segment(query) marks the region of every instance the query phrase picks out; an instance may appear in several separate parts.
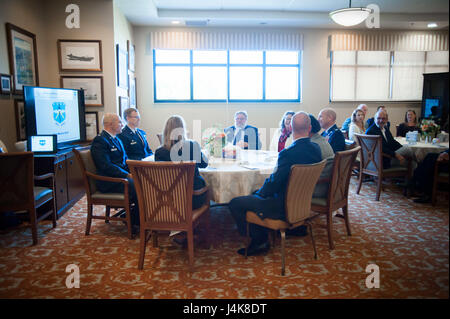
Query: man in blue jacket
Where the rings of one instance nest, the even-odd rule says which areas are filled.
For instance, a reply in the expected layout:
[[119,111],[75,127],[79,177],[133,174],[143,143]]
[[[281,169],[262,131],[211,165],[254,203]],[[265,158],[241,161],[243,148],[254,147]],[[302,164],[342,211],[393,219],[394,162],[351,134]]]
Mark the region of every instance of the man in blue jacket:
[[146,136],[146,132],[138,128],[140,121],[140,115],[138,110],[134,108],[127,108],[123,113],[123,117],[127,123],[120,134],[118,134],[118,138],[120,138],[124,146],[127,157],[132,160],[141,160],[146,157],[151,156],[153,153],[149,146]]
[[[110,113],[106,113],[103,118],[103,130],[100,135],[96,136],[93,141],[91,147],[91,155],[97,170],[98,175],[110,177],[124,178],[128,180],[129,184],[129,198],[131,203],[135,203],[134,209],[131,210],[132,214],[131,219],[133,225],[139,225],[139,217],[137,199],[134,183],[129,172],[129,169],[126,163],[127,157],[123,144],[117,136],[122,130],[122,124],[121,120],[117,114]],[[101,193],[124,193],[124,188],[123,184],[119,183],[100,181],[96,181],[96,184]],[[133,231],[136,232],[136,226]]]
[[[294,141],[290,146],[279,153],[278,158],[277,165],[270,177],[266,179],[262,187],[253,194],[248,196],[237,197],[230,201],[229,206],[232,215],[236,222],[239,233],[244,237],[246,233],[246,212],[250,210],[255,212],[262,218],[285,219],[285,202],[286,190],[291,166],[295,164],[313,164],[321,161],[321,151],[318,145],[310,141],[309,135],[311,128],[311,122],[308,114],[304,112],[298,112],[292,117],[293,137]],[[248,248],[247,255],[250,256],[266,252],[270,247],[268,240],[268,232],[266,228],[254,224],[250,224],[250,231],[251,242]],[[245,255],[245,247],[237,251],[240,255]]]
[[246,111],[239,111],[235,113],[235,125],[225,128],[224,131],[226,135],[226,139],[227,143],[231,143],[240,147],[244,149],[255,150],[261,149],[261,143],[258,134],[258,130],[255,126],[247,125],[248,115]]
[[324,130],[321,135],[326,138],[333,149],[334,153],[346,150],[345,149],[345,138],[343,134],[336,124],[336,113],[333,109],[329,108],[325,108],[320,111],[318,116],[318,120],[321,126]]

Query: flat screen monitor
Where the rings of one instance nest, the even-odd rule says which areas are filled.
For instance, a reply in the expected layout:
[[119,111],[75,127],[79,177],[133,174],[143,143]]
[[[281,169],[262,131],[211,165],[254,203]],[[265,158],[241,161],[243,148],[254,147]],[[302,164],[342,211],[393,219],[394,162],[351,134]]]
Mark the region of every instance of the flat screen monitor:
[[54,135],[38,135],[28,136],[27,147],[28,147],[28,151],[31,151],[35,153],[46,154],[52,154],[57,152],[57,135],[53,134]]
[[58,148],[70,145],[76,142],[85,141],[86,139],[84,94],[82,90],[57,88],[51,88],[24,86],[25,115],[27,136],[40,135],[56,135]]
[[435,116],[439,116],[441,112],[440,107],[440,100],[436,98],[427,98],[429,99],[425,99],[423,115],[424,118],[428,118],[433,115]]

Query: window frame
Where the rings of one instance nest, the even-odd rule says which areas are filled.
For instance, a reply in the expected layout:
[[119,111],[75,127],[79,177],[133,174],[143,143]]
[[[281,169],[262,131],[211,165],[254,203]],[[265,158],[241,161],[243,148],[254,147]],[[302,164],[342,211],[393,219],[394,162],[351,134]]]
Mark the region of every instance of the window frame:
[[[263,62],[256,64],[246,64],[230,63],[230,52],[235,50],[219,50],[227,52],[227,63],[193,63],[193,49],[189,50],[190,63],[156,63],[156,56],[155,51],[158,49],[153,49],[153,97],[154,103],[291,103],[296,102],[300,103],[302,100],[302,64],[303,50],[290,50],[294,52],[297,52],[298,60],[297,64],[266,64],[266,51],[278,51],[280,50],[253,50],[263,52]],[[157,96],[156,86],[157,82],[156,72],[156,68],[162,66],[178,66],[189,67],[190,75],[189,89],[190,91],[190,99],[158,99]],[[194,99],[194,86],[193,71],[194,67],[226,67],[227,72],[227,99]],[[258,67],[262,68],[262,99],[230,99],[230,67]],[[297,94],[297,99],[266,99],[266,71],[268,67],[293,67],[297,68],[297,79],[298,83]]]

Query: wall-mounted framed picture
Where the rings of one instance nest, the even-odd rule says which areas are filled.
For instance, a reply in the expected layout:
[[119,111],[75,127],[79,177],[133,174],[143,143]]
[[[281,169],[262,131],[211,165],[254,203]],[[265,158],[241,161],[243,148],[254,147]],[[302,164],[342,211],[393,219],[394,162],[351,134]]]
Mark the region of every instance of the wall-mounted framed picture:
[[8,48],[10,71],[13,77],[13,82],[14,94],[22,94],[24,85],[35,86],[39,85],[36,38],[35,34],[20,28],[10,23],[6,23],[7,40]]
[[137,103],[136,102],[136,79],[133,74],[130,74],[129,77],[129,81],[130,85],[129,90],[129,96],[130,102],[129,100],[130,107],[135,108],[136,108]]
[[62,88],[80,89],[81,87],[84,91],[85,103],[86,106],[104,106],[103,91],[103,76],[61,76],[60,80],[60,84]]
[[127,40],[128,53],[129,57],[129,62],[128,67],[129,71],[135,72],[135,45],[133,45],[132,46],[131,41]]
[[129,102],[129,98],[127,97],[120,96],[119,99],[119,116],[122,117],[123,117],[123,112],[130,107]]
[[26,135],[26,124],[25,119],[24,100],[22,99],[15,99],[14,102],[15,113],[16,125],[16,129],[17,141],[21,141],[26,140],[27,136]]
[[59,69],[60,71],[102,71],[102,47],[101,40],[71,40],[59,39],[57,42],[58,49]]
[[0,74],[0,94],[8,94],[8,95],[12,93],[12,86],[11,75],[5,74]]
[[86,128],[86,140],[91,141],[100,133],[99,131],[99,127],[98,112],[85,112]]
[[119,47],[121,46],[117,43],[116,48],[117,72],[118,84],[118,86],[124,89],[128,89],[128,77],[127,73],[128,67],[128,52]]

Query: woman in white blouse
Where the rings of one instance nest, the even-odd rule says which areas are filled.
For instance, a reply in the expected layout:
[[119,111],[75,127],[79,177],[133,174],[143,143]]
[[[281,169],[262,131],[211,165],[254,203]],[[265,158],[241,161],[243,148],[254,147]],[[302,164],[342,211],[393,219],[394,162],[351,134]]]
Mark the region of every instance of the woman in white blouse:
[[359,134],[363,134],[365,133],[365,129],[364,124],[365,115],[363,111],[359,109],[355,109],[352,114],[351,118],[351,122],[349,128],[349,139],[354,141],[357,139],[354,135],[355,133]]

